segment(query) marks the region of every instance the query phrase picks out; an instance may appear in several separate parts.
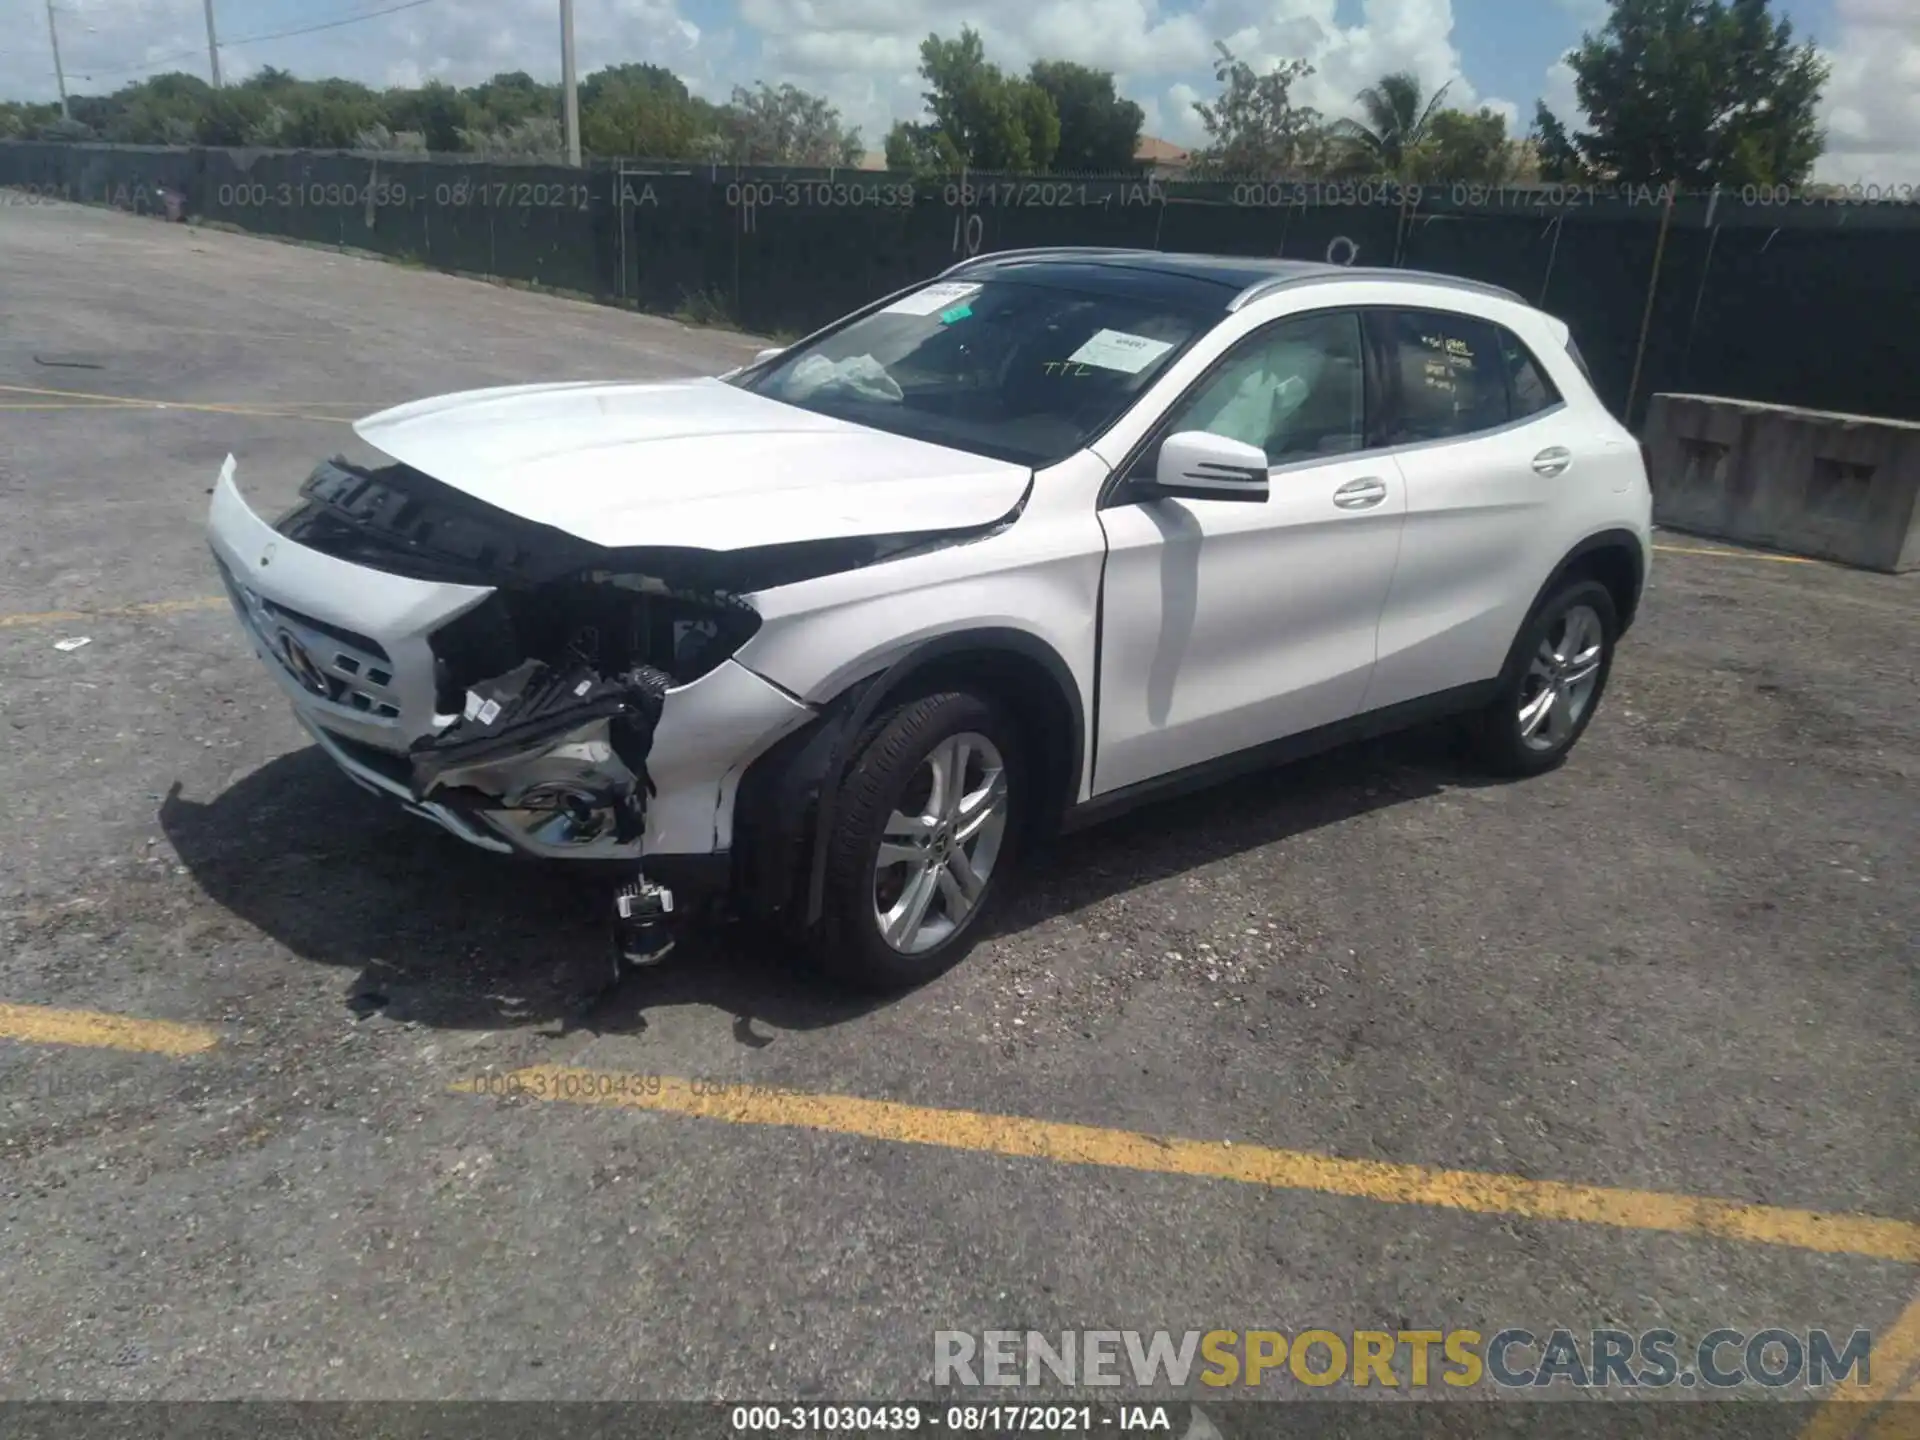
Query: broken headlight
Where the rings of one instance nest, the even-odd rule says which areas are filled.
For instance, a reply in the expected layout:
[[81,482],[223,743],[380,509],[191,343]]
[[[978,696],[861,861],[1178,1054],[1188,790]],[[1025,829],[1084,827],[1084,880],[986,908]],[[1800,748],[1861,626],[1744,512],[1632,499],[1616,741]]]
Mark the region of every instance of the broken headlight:
[[743,599],[720,591],[678,589],[651,577],[592,573],[540,586],[503,588],[432,636],[436,662],[436,688],[442,713],[457,711],[466,687],[476,679],[498,674],[528,659],[540,659],[560,669],[583,665],[603,675],[622,674],[643,666],[665,672],[677,686],[698,680],[736,652],[759,629],[760,617]]

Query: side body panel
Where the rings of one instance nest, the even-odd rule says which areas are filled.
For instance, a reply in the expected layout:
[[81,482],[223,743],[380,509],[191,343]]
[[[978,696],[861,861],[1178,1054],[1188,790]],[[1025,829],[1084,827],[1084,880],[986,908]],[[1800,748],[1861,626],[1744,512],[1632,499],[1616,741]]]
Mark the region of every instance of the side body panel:
[[[1009,526],[990,536],[754,594],[748,598],[764,619],[761,628],[733,658],[810,706],[822,705],[862,678],[877,674],[928,641],[969,631],[1006,630],[1023,633],[1058,656],[1077,691],[1081,714],[1094,714],[1094,663],[1097,607],[1105,541],[1094,508],[1107,468],[1095,455],[1084,451],[1037,475],[1026,508]],[[1087,794],[1087,762],[1066,789],[1074,800]]]

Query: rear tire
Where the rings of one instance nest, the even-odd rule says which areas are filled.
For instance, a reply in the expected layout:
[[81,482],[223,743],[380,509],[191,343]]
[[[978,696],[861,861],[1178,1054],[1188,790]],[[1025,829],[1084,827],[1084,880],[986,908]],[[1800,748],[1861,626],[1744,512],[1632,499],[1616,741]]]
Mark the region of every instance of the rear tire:
[[966,691],[946,691],[908,701],[873,723],[842,781],[827,849],[822,921],[815,938],[816,958],[829,973],[862,990],[894,994],[931,981],[965,956],[1009,880],[1029,795],[1019,730],[998,705]]
[[1502,776],[1527,777],[1558,767],[1591,722],[1607,685],[1620,625],[1611,593],[1598,581],[1581,579],[1570,582],[1550,594],[1528,620],[1495,700],[1473,720],[1468,730],[1478,757],[1491,771]]

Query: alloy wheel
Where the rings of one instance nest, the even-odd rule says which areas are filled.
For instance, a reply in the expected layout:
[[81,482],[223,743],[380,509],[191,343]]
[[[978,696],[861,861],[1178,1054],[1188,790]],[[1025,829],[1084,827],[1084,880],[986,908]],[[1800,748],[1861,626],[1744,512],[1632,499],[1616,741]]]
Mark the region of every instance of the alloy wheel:
[[1530,750],[1549,753],[1568,744],[1593,701],[1604,657],[1605,633],[1599,614],[1588,605],[1573,605],[1553,622],[1531,660],[1522,684],[1518,719],[1520,736]]
[[1009,813],[1005,760],[988,736],[970,730],[942,740],[924,759],[883,829],[873,869],[873,912],[881,936],[889,947],[904,954],[918,954],[937,946],[963,926],[981,899],[1002,848]]

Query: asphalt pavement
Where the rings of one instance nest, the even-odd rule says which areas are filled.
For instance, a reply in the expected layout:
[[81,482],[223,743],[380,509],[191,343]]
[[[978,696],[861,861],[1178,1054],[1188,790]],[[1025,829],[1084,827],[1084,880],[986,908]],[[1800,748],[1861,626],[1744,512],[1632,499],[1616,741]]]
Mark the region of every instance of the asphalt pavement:
[[[1374,743],[1151,809],[1065,842],[967,964],[919,993],[883,1004],[840,997],[753,933],[717,929],[608,993],[600,885],[481,854],[352,788],[308,743],[226,611],[201,534],[211,484],[228,452],[253,503],[277,514],[318,457],[353,446],[346,420],[405,399],[518,380],[711,374],[752,355],[757,339],[291,245],[76,207],[0,203],[0,764],[9,805],[0,858],[0,1398],[793,1398],[874,1400],[929,1392],[935,1330],[1593,1328],[1897,1330],[1920,1275],[1920,886],[1920,576],[1882,577],[1662,534],[1651,589],[1594,726],[1566,767],[1525,784],[1487,783],[1439,730]],[[1814,1212],[1771,1241],[1627,1200],[1596,1224],[1552,1210],[1555,1185],[1725,1201],[1737,1215]],[[535,1065],[627,1078],[636,1104],[581,1104],[487,1087]],[[1391,1167],[1508,1178],[1510,1204],[1449,1180],[1409,1202]],[[1141,1134],[1214,1146],[1185,1174],[1142,1160]],[[1069,1153],[993,1117],[1085,1127],[1087,1150]],[[1236,1179],[1229,1151],[1327,1160]],[[1878,1217],[1878,1251],[1822,1217]]]

